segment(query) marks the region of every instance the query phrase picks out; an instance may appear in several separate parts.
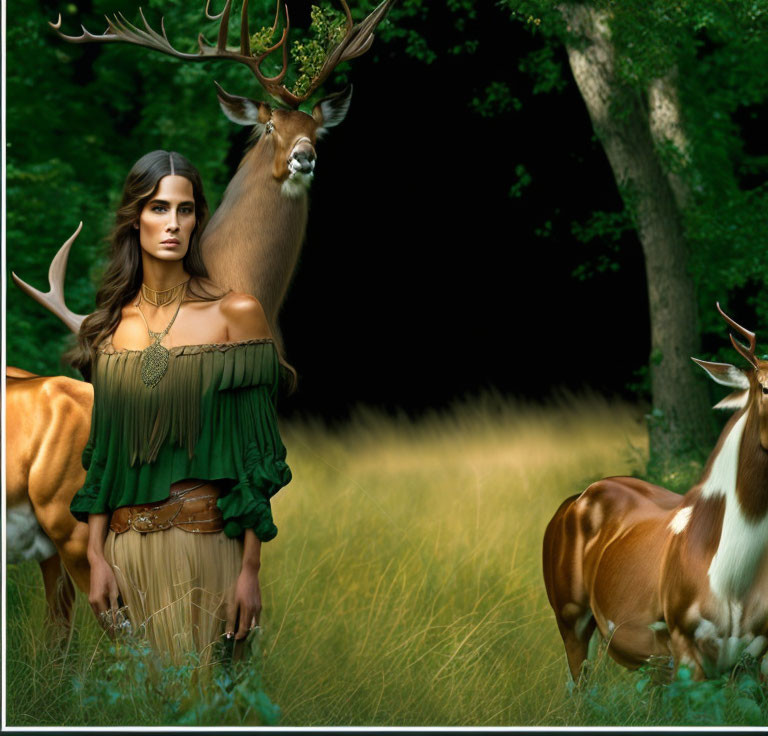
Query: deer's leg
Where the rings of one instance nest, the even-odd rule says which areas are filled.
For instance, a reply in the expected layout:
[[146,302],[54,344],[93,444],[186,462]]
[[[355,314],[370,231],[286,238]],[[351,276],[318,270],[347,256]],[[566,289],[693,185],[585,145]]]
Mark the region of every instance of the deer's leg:
[[564,643],[569,670],[574,683],[578,684],[589,674],[584,665],[588,658],[590,640],[596,628],[596,621],[589,608],[578,606],[573,603],[568,603],[563,608],[564,615],[556,615],[559,630]]
[[672,679],[676,676],[681,665],[692,669],[692,679],[699,681],[707,680],[706,663],[709,662],[710,675],[715,676],[718,671],[711,666],[717,662],[720,647],[715,636],[716,632],[709,636],[703,636],[696,641],[689,636],[680,628],[674,627],[670,632],[670,648],[673,660],[673,669],[671,673]]
[[543,570],[547,592],[565,648],[569,669],[574,682],[578,683],[582,675],[582,666],[587,659],[590,639],[596,627],[596,622],[589,605],[589,594],[584,583],[582,567],[582,546],[583,540],[574,507],[575,496],[563,502],[545,530],[543,550]]
[[57,543],[57,547],[61,556],[62,562],[78,589],[87,595],[90,587],[90,567],[87,556],[88,530],[88,524],[77,522],[67,538]]
[[67,508],[56,504],[51,504],[38,510],[38,518],[43,529],[53,542],[60,556],[61,562],[68,572],[78,589],[88,595],[90,583],[90,569],[87,557],[88,525],[84,523],[76,521]]
[[46,599],[48,608],[48,621],[56,631],[64,635],[68,635],[72,622],[72,614],[75,592],[72,582],[63,566],[59,554],[55,555],[39,562],[42,573]]
[[55,546],[63,563],[78,589],[87,594],[89,590],[90,574],[87,556],[88,525],[77,521],[70,512],[69,505],[76,491],[84,482],[85,473],[80,463],[80,449],[85,443],[83,437],[86,429],[79,422],[74,429],[82,434],[76,444],[78,451],[53,443],[53,447],[40,450],[40,459],[33,464],[29,474],[29,495],[35,515],[42,529]]

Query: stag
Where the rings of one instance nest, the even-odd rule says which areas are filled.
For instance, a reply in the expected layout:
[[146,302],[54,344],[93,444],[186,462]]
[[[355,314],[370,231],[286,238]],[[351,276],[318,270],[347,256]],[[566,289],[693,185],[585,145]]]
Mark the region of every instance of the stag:
[[[375,30],[395,0],[383,0],[362,22],[355,24],[346,0],[340,0],[346,18],[342,36],[329,48],[320,71],[300,93],[287,89],[289,16],[285,5],[285,23],[279,40],[273,46],[251,50],[247,0],[243,2],[240,15],[240,44],[236,49],[226,46],[232,0],[227,0],[220,14],[210,15],[208,1],[205,8],[206,18],[219,21],[216,44],[209,44],[200,33],[197,53],[182,53],[170,44],[162,19],[160,33],[154,31],[140,10],[143,29],[132,24],[120,13],[106,19],[108,27],[103,34],[92,34],[83,27],[81,36],[69,36],[61,32],[61,16],[51,25],[62,38],[73,43],[97,43],[120,42],[153,49],[191,63],[225,59],[245,65],[277,105],[229,94],[216,83],[219,104],[227,117],[235,123],[252,127],[255,144],[246,153],[200,240],[203,257],[213,281],[222,287],[255,295],[263,305],[282,360],[285,350],[276,317],[283,302],[303,244],[308,212],[308,190],[315,168],[317,139],[344,119],[351,101],[351,86],[316,103],[310,115],[298,110],[299,105],[313,96],[339,63],[358,57],[371,48]],[[76,331],[83,318],[68,311],[59,297],[63,288],[57,283],[48,298],[17,278],[16,283]],[[263,62],[276,51],[282,53],[282,69],[270,78],[261,71]],[[276,34],[281,14],[279,0],[270,37]]]
[[732,345],[752,366],[744,372],[732,365],[694,359],[716,382],[737,389],[714,407],[738,410],[725,427],[699,481],[684,496],[635,478],[613,477],[597,481],[580,494],[564,501],[548,525],[543,543],[543,566],[546,589],[565,647],[570,673],[578,681],[594,628],[608,641],[608,653],[622,665],[635,669],[653,657],[672,658],[675,670],[681,665],[690,666],[696,679],[714,677],[733,668],[745,653],[761,659],[763,675],[768,675],[768,465],[768,362],[755,356],[756,337],[725,314],[717,304],[718,310],[730,327],[748,341],[746,345],[731,335]]

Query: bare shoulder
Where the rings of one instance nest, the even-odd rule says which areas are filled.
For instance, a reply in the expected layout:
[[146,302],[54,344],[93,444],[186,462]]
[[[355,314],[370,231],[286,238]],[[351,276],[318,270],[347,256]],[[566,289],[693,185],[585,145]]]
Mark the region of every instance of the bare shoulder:
[[261,316],[266,322],[266,316],[262,306],[257,298],[249,294],[237,292],[229,292],[221,298],[219,303],[222,313],[235,319],[243,317],[245,318]]
[[265,338],[271,337],[271,333],[264,309],[258,299],[251,295],[237,292],[230,292],[223,297],[219,303],[219,309],[226,322],[229,340],[234,341]]

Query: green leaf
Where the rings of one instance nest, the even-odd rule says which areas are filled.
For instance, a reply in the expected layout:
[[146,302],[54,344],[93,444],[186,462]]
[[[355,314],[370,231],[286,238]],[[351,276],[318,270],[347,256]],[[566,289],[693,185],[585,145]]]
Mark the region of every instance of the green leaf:
[[752,699],[745,697],[739,697],[734,701],[734,705],[744,720],[750,725],[765,725],[765,721],[760,706]]

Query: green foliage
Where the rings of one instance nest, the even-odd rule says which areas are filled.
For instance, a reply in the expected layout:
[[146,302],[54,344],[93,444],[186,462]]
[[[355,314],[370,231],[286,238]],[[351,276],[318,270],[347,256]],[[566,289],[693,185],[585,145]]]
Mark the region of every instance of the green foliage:
[[552,237],[554,229],[553,221],[548,219],[540,226],[535,228],[534,231],[535,235],[540,238],[548,238]]
[[[434,17],[435,9],[424,0],[399,0],[390,9],[387,20],[377,30],[376,35],[381,41],[398,43],[410,57],[422,63],[433,64],[444,55],[474,54],[479,49],[479,43],[474,34],[476,24],[483,22],[483,14],[477,10],[480,6],[477,0],[448,0],[444,5],[450,13],[450,21],[458,39],[444,47],[437,47],[432,36],[415,29],[414,25],[422,25],[425,21],[428,27]],[[359,6],[361,15],[368,13],[379,4],[380,0],[360,0]],[[442,12],[443,3],[437,11]]]
[[274,26],[263,26],[249,38],[252,54],[259,55],[264,53],[276,43],[278,30],[277,24]]
[[512,198],[518,198],[522,197],[525,190],[532,182],[532,177],[524,165],[518,164],[515,168],[515,173],[518,179],[511,186],[508,195]]
[[585,280],[598,273],[617,272],[620,267],[616,258],[620,247],[620,242],[627,232],[633,229],[633,222],[627,208],[619,212],[594,211],[585,223],[572,222],[571,232],[578,241],[588,245],[598,240],[604,249],[595,249],[596,254],[576,266],[572,275],[579,280]]
[[760,682],[759,664],[746,654],[731,673],[703,681],[695,681],[689,668],[681,666],[673,677],[669,658],[660,657],[641,667],[635,672],[627,672],[619,679],[613,675],[614,665],[608,656],[606,644],[596,633],[592,643],[597,643],[595,654],[585,665],[589,677],[578,688],[570,687],[572,703],[578,721],[603,726],[633,725],[638,726],[756,726],[765,724],[768,719],[768,686]]
[[406,32],[407,42],[405,49],[409,55],[427,64],[433,64],[437,59],[437,53],[430,47],[426,38],[413,31]]
[[517,97],[513,96],[508,83],[496,81],[491,83],[486,86],[481,97],[475,97],[469,102],[474,111],[482,117],[493,117],[511,110],[519,111],[522,107],[522,103]]
[[586,223],[572,223],[572,233],[581,243],[589,243],[597,238],[601,238],[616,244],[633,226],[632,220],[626,209],[619,212],[596,211],[592,213]]
[[466,39],[466,40],[447,49],[448,54],[459,55],[464,53],[468,54],[472,54],[476,52],[479,46],[479,42],[475,39]]
[[542,48],[532,51],[521,59],[518,64],[518,69],[529,76],[534,80],[533,93],[537,94],[562,91],[567,84],[562,65],[555,55],[555,48],[553,42],[548,42]]
[[329,51],[343,38],[346,27],[345,15],[326,4],[322,7],[313,5],[311,9],[311,23],[309,31],[309,38],[295,41],[292,48],[292,59],[298,64],[298,75],[292,91],[295,95],[300,96],[306,93],[313,81],[320,73]]
[[[201,691],[185,689],[185,695],[179,702],[177,712],[179,724],[192,726],[258,724],[266,726],[278,725],[281,717],[280,707],[271,701],[268,695],[264,692],[258,668],[251,665],[245,666],[238,664],[222,670],[215,676],[212,688],[206,688],[204,697],[200,697]],[[190,697],[190,692],[196,693],[194,697]]]
[[636,686],[637,691],[653,706],[660,722],[676,723],[688,725],[738,725],[753,726],[764,725],[768,720],[768,688],[760,684],[759,664],[747,655],[734,671],[733,675],[725,674],[717,678],[701,681],[694,680],[690,669],[685,666],[680,667],[671,683],[667,684],[654,683],[653,673],[648,666],[641,668]]
[[477,17],[476,4],[475,0],[447,0],[447,6],[452,12],[460,14],[468,19],[474,19]]
[[644,364],[634,371],[630,380],[626,383],[627,390],[636,396],[646,401],[650,400],[651,396],[650,373],[648,365]]
[[562,40],[567,31],[565,23],[556,3],[545,0],[500,0],[499,4],[508,10],[512,19],[517,22],[525,24],[529,31],[535,35],[549,38]]
[[33,562],[8,567],[8,652],[7,669],[14,693],[9,702],[8,721],[17,725],[122,726],[192,725],[215,726],[271,726],[279,724],[282,712],[263,690],[261,646],[259,636],[248,637],[244,658],[232,662],[231,645],[220,643],[214,665],[201,669],[196,654],[190,653],[182,665],[173,665],[153,652],[144,640],[125,634],[111,642],[98,627],[83,596],[79,596],[75,610],[75,628],[72,640],[62,647],[41,636],[45,602]]

